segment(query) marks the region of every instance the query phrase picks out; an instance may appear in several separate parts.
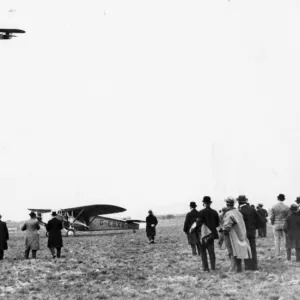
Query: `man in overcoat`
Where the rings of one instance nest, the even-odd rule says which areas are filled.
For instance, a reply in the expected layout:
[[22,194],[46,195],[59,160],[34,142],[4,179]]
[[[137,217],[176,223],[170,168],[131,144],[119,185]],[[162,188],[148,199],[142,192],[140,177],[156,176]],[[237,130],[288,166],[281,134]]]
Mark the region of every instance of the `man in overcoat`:
[[0,260],[3,260],[4,254],[4,250],[6,250],[8,249],[7,240],[9,239],[9,235],[6,223],[1,221],[2,217],[0,214]]
[[[57,218],[57,214],[54,210],[51,215],[52,215],[52,219],[48,221],[46,227],[48,234],[48,247],[50,250],[53,258],[60,258],[61,254],[61,249],[63,246],[62,236],[61,232],[62,228],[63,230],[62,221]],[[55,252],[55,248],[56,250],[56,255]]]
[[263,204],[258,204],[257,211],[257,212],[261,217],[264,222],[263,225],[263,227],[258,229],[258,236],[261,237],[266,237],[267,233],[267,220],[268,214],[267,210],[263,208]]
[[277,198],[278,202],[272,207],[271,212],[270,220],[273,227],[274,238],[275,246],[275,256],[280,256],[281,241],[284,242],[285,240],[285,234],[283,228],[290,211],[289,206],[288,206],[282,202],[286,199],[284,194],[279,194]]
[[197,251],[198,251],[198,255],[201,255],[200,241],[198,232],[191,227],[197,228],[196,227],[196,222],[199,217],[199,213],[196,209],[197,206],[195,202],[190,202],[190,212],[187,214],[185,219],[183,231],[185,232],[187,236],[188,242],[191,246],[192,252],[193,255],[197,255]]
[[286,245],[287,261],[291,261],[291,250],[295,248],[296,256],[296,261],[300,263],[300,217],[298,213],[298,207],[296,204],[292,204],[290,208],[290,214],[287,218],[285,222],[284,229],[284,231],[286,235]]
[[229,196],[226,200],[227,210],[224,216],[224,234],[225,242],[228,252],[229,257],[231,260],[231,271],[238,272],[242,272],[242,259],[247,259],[251,258],[251,250],[247,236],[245,223],[242,215],[234,206],[235,200]]
[[146,218],[146,233],[149,240],[149,243],[153,244],[155,239],[156,233],[156,227],[158,223],[158,221],[155,215],[154,215],[152,210],[149,210],[148,213],[149,214]]
[[216,261],[215,257],[214,244],[214,240],[219,238],[218,237],[217,227],[219,227],[219,216],[217,212],[210,207],[212,202],[210,196],[204,196],[203,201],[204,209],[200,210],[198,219],[197,224],[198,232],[201,232],[201,227],[206,226],[209,230],[211,232],[206,239],[206,243],[203,239],[200,242],[201,248],[201,252],[202,266],[204,271],[209,271],[207,256],[208,251],[211,266],[211,270],[215,270]]
[[32,258],[36,260],[36,256],[37,250],[41,249],[40,248],[39,241],[39,235],[38,231],[40,228],[38,220],[36,218],[36,213],[32,212],[28,215],[30,215],[30,219],[25,222],[21,229],[22,231],[26,231],[25,240],[25,259],[29,258],[30,249],[32,252]]
[[264,226],[264,223],[262,219],[255,209],[254,209],[250,206],[247,205],[248,200],[245,195],[240,195],[237,199],[237,200],[239,204],[239,210],[243,216],[244,221],[246,229],[247,235],[248,240],[251,248],[252,258],[250,259],[245,259],[245,270],[257,270],[257,262],[256,239],[256,229],[260,228],[260,227]]

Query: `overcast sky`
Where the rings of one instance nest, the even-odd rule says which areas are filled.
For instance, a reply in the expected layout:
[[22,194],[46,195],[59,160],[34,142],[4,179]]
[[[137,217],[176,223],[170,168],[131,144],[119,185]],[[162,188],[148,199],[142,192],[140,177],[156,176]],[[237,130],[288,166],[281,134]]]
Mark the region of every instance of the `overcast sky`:
[[189,201],[196,201],[199,208],[203,195],[211,195],[216,210],[223,206],[225,197],[246,194],[252,204],[263,202],[268,209],[275,201],[279,193],[286,193],[288,205],[300,194],[299,180],[300,164],[300,38],[300,1],[244,1],[240,0],[194,1],[120,1],[77,0],[27,1],[0,1],[0,27],[24,29],[27,33],[10,40],[0,40],[1,63],[0,68],[0,196],[3,219],[25,220],[28,216],[27,207],[44,208],[60,208],[99,203],[120,205],[128,210],[123,215],[144,218],[151,207],[156,214],[188,212]]

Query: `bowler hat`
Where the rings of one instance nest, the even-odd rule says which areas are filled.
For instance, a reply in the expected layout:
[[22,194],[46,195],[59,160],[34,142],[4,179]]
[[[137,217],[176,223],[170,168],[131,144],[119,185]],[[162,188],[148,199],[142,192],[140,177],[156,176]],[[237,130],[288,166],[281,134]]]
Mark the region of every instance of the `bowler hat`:
[[197,206],[195,202],[190,202],[190,207],[192,208],[196,208]]
[[292,204],[290,207],[290,210],[294,212],[298,210],[298,206],[296,204]]
[[148,213],[151,214],[153,213],[152,210],[149,210]]
[[56,211],[52,211],[51,215],[54,216],[56,216],[57,215]]
[[205,196],[204,195],[203,200],[202,202],[207,204],[211,204],[212,202],[210,197],[209,196]]
[[263,204],[258,204],[258,207],[262,208],[263,206]]
[[32,211],[31,211],[29,215],[32,217],[35,217],[36,215],[36,213]]
[[239,196],[238,196],[237,200],[239,203],[240,204],[248,203],[247,202],[248,200],[245,195],[241,195]]
[[277,198],[279,199],[277,200],[284,201],[285,199],[285,195],[283,194],[279,194]]
[[235,202],[234,198],[232,197],[227,197],[225,200],[226,204],[229,205],[233,206]]
[[297,197],[295,201],[295,202],[299,204],[300,202],[300,197]]

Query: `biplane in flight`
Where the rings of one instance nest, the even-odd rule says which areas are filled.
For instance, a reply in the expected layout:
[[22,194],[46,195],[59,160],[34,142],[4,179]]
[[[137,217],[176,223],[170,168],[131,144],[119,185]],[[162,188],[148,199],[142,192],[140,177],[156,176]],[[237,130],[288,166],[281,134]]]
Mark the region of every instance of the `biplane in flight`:
[[25,33],[25,31],[20,29],[5,29],[1,28],[0,31],[0,39],[11,39],[13,37],[17,37],[14,35],[12,34],[19,33]]
[[[56,217],[60,219],[63,223],[63,227],[66,232],[67,236],[71,235],[75,235],[76,231],[98,231],[121,230],[133,230],[133,232],[139,229],[139,224],[146,221],[129,219],[125,220],[105,217],[101,216],[104,215],[123,212],[127,210],[117,206],[101,204],[94,205],[90,205],[70,208],[55,210],[57,213]],[[28,209],[28,210],[36,213],[38,221],[43,227],[47,224],[42,220],[43,214],[49,213],[54,210],[48,209]]]

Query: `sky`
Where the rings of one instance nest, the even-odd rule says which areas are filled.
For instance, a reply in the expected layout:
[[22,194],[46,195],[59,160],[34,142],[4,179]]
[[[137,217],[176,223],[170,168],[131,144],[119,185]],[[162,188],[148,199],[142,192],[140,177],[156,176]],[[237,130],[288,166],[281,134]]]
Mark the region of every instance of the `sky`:
[[298,174],[300,170],[300,87],[300,49],[300,1],[255,0],[177,1],[132,1],[73,1],[0,0],[0,27],[24,29],[26,33],[10,40],[0,40],[1,67],[0,72],[1,91],[0,96],[0,210],[4,220],[23,220],[28,218],[27,208],[48,208],[53,209],[92,204],[114,204],[128,209],[123,215],[144,219],[151,208],[155,214],[186,213],[189,209],[189,201],[196,201],[200,209],[203,196],[211,195],[214,209],[222,208],[225,197],[245,194],[252,204],[264,203],[267,209],[274,204],[279,193],[285,193],[289,206],[300,195]]

